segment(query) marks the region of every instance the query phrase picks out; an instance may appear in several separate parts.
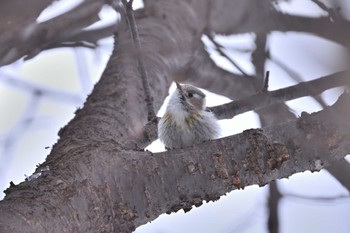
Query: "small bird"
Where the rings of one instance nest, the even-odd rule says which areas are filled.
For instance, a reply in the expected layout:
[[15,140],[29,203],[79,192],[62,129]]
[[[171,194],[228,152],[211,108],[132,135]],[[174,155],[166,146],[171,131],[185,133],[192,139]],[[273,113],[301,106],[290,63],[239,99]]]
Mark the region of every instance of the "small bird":
[[206,103],[205,94],[197,88],[191,85],[181,85],[176,82],[177,88],[171,96],[165,113],[158,123],[158,134],[161,142],[165,144],[166,149],[170,149],[183,148],[195,144],[201,143],[219,137],[220,131],[220,127],[216,118],[212,112],[206,110]]

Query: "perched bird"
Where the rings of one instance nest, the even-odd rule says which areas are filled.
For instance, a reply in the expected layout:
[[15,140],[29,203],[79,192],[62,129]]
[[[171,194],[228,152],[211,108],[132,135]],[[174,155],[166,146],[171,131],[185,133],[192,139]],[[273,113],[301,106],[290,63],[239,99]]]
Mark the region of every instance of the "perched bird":
[[158,123],[158,134],[160,139],[165,145],[166,149],[183,148],[195,144],[201,143],[205,141],[219,137],[220,132],[220,128],[217,120],[213,113],[206,110],[206,102],[205,95],[201,90],[191,85],[181,85],[176,82],[177,88],[171,96],[165,113]]

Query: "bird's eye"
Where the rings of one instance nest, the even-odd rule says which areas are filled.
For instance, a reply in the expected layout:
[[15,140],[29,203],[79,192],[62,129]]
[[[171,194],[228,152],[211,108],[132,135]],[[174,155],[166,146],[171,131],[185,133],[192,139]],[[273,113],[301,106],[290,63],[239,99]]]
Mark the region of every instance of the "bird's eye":
[[188,93],[188,97],[190,98],[194,96],[193,95],[190,91],[190,93]]

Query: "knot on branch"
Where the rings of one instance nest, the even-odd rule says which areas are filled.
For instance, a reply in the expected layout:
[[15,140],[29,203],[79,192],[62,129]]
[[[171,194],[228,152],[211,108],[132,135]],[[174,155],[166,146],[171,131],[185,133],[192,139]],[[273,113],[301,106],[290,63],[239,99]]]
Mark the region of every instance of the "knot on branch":
[[[266,184],[266,182],[263,182],[262,176],[267,173],[272,171],[272,170],[280,168],[284,162],[288,160],[290,156],[286,146],[282,143],[274,142],[275,143],[270,143],[263,130],[259,129],[251,129],[243,132],[247,139],[248,146],[245,152],[243,166],[247,172],[253,172],[257,177],[259,185],[262,186]],[[235,186],[241,185],[240,182],[239,177],[233,177],[233,182]]]
[[268,165],[270,170],[276,169],[280,168],[283,163],[284,162],[288,160],[290,156],[286,146],[284,145],[286,144],[278,143],[273,143],[274,155],[274,156],[267,160]]
[[212,155],[212,157],[214,164],[215,171],[215,175],[213,174],[211,175],[211,179],[214,180],[217,178],[215,177],[221,178],[219,179],[225,180],[229,178],[228,172],[227,170],[226,163],[225,163],[223,155],[219,153],[216,153]]

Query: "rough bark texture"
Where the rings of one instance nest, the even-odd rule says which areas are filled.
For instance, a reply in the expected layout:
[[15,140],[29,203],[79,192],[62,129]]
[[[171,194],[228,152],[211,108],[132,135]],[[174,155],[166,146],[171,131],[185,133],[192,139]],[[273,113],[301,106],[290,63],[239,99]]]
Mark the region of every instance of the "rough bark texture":
[[[0,217],[0,229],[4,232],[97,232],[130,232],[136,227],[153,219],[165,212],[169,213],[181,209],[188,211],[193,205],[200,206],[203,200],[214,201],[227,192],[237,188],[243,188],[249,185],[256,184],[263,186],[273,180],[283,178],[305,170],[318,171],[332,162],[341,159],[350,151],[350,130],[346,120],[350,117],[350,112],[347,106],[350,99],[350,95],[346,94],[335,105],[315,114],[305,114],[295,122],[291,122],[263,129],[254,129],[235,135],[188,148],[153,154],[149,152],[126,151],[117,147],[112,142],[98,143],[72,148],[66,151],[66,157],[58,161],[51,156],[43,166],[50,166],[50,170],[37,179],[23,183],[7,190],[6,198],[0,204],[0,208],[3,213]],[[325,150],[330,156],[322,157]]]
[[[153,154],[149,152],[133,150],[129,140],[142,132],[148,118],[136,56],[140,55],[134,49],[126,21],[123,17],[116,29],[116,41],[114,51],[100,80],[87,100],[83,108],[78,110],[74,119],[59,132],[60,139],[48,157],[45,163],[38,167],[37,172],[49,165],[50,171],[43,171],[39,178],[10,187],[4,200],[0,202],[0,232],[129,232],[165,212],[169,213],[183,208],[186,212],[194,205],[199,206],[203,201],[212,201],[229,191],[255,184],[262,186],[273,180],[283,178],[302,171],[318,171],[332,162],[342,159],[350,152],[349,107],[350,96],[346,93],[335,105],[315,114],[303,114],[299,120],[259,129],[248,130],[240,134],[208,142],[188,148]],[[219,69],[208,57],[200,40],[202,33],[208,30],[218,33],[225,33],[271,30],[277,24],[270,20],[266,21],[270,24],[264,27],[256,26],[271,14],[270,1],[205,1],[201,0],[187,1],[171,0],[149,1],[145,2],[145,9],[135,12],[142,49],[142,56],[154,98],[155,110],[159,109],[173,77],[185,79],[214,91],[235,98],[249,95],[256,90],[255,81],[244,79]],[[4,52],[7,58],[1,60],[1,64],[6,64],[33,51],[40,51],[42,47],[33,42],[30,52],[24,49],[15,54]],[[96,13],[102,3],[87,1],[94,6],[86,20],[72,22],[72,30],[96,19]],[[302,28],[276,21],[279,29],[301,31],[312,28],[312,24],[302,24]],[[339,41],[338,35],[326,34],[329,38]],[[45,37],[42,43],[49,42],[53,37]],[[289,23],[293,18],[301,21],[301,17],[291,17]],[[237,92],[230,90],[227,86],[235,88]],[[314,33],[325,33],[321,30]]]

